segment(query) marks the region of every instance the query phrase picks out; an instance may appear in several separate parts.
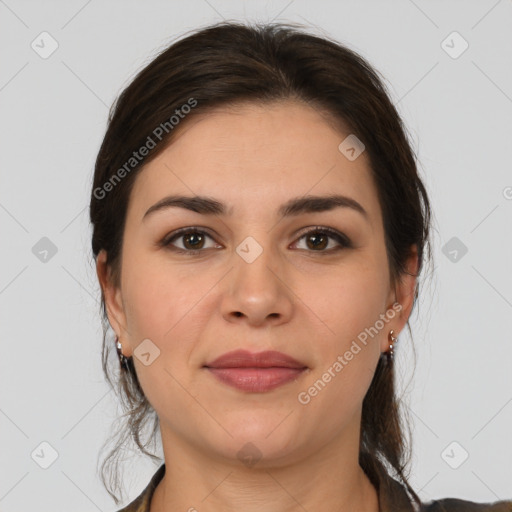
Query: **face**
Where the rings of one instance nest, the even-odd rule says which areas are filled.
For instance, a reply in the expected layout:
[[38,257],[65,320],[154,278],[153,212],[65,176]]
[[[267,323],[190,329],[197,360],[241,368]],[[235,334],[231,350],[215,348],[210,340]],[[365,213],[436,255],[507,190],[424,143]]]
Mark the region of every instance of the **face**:
[[[247,105],[232,109],[224,109],[190,120],[170,146],[146,166],[137,177],[130,198],[123,240],[120,286],[116,288],[104,277],[104,253],[98,259],[98,274],[105,292],[110,323],[122,341],[124,355],[133,357],[143,391],[158,414],[164,443],[178,443],[216,458],[235,461],[239,452],[250,441],[263,461],[283,464],[321,451],[359,433],[361,407],[380,356],[389,347],[388,334],[392,328],[397,333],[403,328],[412,304],[414,281],[408,277],[394,287],[390,281],[381,212],[366,153],[351,161],[337,148],[349,133],[341,133],[309,106],[285,101],[264,106]],[[291,378],[271,389],[234,387],[217,377],[220,373],[205,367],[222,354],[240,349],[255,353],[270,350],[286,354],[300,363],[302,370],[276,370],[268,379]],[[181,204],[161,204],[167,196],[204,197],[219,203],[215,213],[193,211]],[[300,200],[313,197],[343,196],[335,204],[317,203],[316,211]],[[253,385],[246,368],[230,376]],[[252,371],[261,376],[265,370]]]

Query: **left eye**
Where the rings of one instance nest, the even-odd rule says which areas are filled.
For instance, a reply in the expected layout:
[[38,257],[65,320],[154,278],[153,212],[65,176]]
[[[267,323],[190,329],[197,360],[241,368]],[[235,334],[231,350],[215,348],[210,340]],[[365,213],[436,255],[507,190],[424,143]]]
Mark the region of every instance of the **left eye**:
[[[214,241],[211,235],[200,229],[184,228],[173,233],[162,241],[161,245],[179,253],[195,254],[200,252],[205,249],[214,248],[222,248],[218,244],[214,243],[209,247],[205,247],[206,238]],[[298,245],[300,241],[304,240],[307,247],[297,247],[301,249],[311,250],[311,252],[329,252],[351,247],[351,242],[346,236],[330,228],[316,228],[301,235],[293,245]],[[181,246],[177,245],[175,241],[182,239]],[[335,241],[334,247],[329,245],[329,241]]]
[[[351,246],[350,240],[344,235],[336,231],[329,228],[316,228],[311,230],[302,235],[298,240],[300,241],[304,239],[306,244],[306,249],[311,249],[315,252],[329,252],[332,250],[338,250],[342,248],[347,248]],[[337,241],[337,246],[329,247],[329,239]]]

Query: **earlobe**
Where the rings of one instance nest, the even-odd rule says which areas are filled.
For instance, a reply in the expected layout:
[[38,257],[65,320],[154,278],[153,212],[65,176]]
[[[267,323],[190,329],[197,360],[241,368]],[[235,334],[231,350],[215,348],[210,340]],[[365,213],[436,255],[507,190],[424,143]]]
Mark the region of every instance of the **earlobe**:
[[[407,272],[400,275],[395,284],[389,303],[389,308],[395,311],[394,320],[389,325],[394,332],[394,336],[398,336],[402,331],[407,323],[413,308],[415,298],[417,282],[417,275],[419,263],[417,249],[415,245],[411,247],[410,255],[407,260],[406,265]],[[387,341],[385,339],[387,348]]]
[[[107,255],[106,251],[102,249],[98,254],[96,264],[96,268],[98,279],[103,293],[109,324],[122,342],[126,337],[126,319],[122,299],[121,291],[120,287],[114,284],[111,275],[111,269],[107,262]],[[127,353],[129,350],[128,343],[123,343],[123,353],[128,357],[131,355]]]

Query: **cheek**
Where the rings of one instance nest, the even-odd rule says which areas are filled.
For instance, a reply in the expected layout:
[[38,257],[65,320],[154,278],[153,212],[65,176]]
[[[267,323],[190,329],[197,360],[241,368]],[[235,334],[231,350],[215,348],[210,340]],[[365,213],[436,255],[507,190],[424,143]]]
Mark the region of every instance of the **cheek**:
[[323,320],[329,327],[328,336],[318,336],[316,341],[317,364],[300,390],[299,401],[304,407],[304,423],[313,429],[313,422],[322,423],[323,435],[334,435],[342,424],[348,423],[359,410],[373,378],[380,355],[380,338],[387,335],[386,327],[377,332],[372,329],[384,311],[384,293],[379,292],[374,288],[382,285],[376,283],[373,275],[367,274],[350,273],[338,286],[331,283],[326,291],[329,301],[319,298],[317,304],[323,304]]
[[[388,285],[388,276],[384,260],[367,261],[361,258],[358,263],[338,267],[329,277],[317,280],[315,288],[311,288],[306,303],[320,319],[319,328],[316,344],[318,366],[308,380],[308,385],[313,386],[307,394],[311,396],[317,404],[329,402],[332,406],[351,409],[361,402],[371,382],[380,354],[380,340],[387,335],[389,329],[386,322],[380,319],[386,314],[386,301],[389,290]],[[343,404],[339,404],[340,397],[343,397]]]
[[198,283],[192,281],[177,269],[160,258],[155,258],[147,254],[137,254],[128,255],[123,263],[126,277],[123,281],[123,293],[126,316],[130,334],[132,341],[136,343],[139,338],[152,338],[161,342],[165,337],[170,336],[172,332],[180,327],[180,323],[186,316],[192,305],[198,301],[203,290],[198,289]]
[[[309,280],[304,283],[304,295],[309,298],[304,302],[312,307],[328,329],[324,329],[328,334],[344,343],[358,335],[361,331],[373,325],[379,318],[380,314],[385,313],[386,301],[389,291],[387,271],[385,265],[380,261],[368,262],[362,258],[358,263],[343,265],[321,279],[316,281],[313,288]],[[305,289],[309,287],[309,292]]]
[[[147,265],[129,265],[129,260],[125,261],[127,270],[123,293],[129,335],[129,341],[134,352],[134,361],[138,378],[145,395],[155,410],[178,415],[186,408],[190,406],[179,383],[185,383],[188,377],[190,356],[201,327],[200,323],[196,321],[201,298],[206,290],[198,288],[198,284],[177,274],[176,270],[169,266],[163,266],[155,259],[146,257]],[[150,339],[156,348],[150,345],[151,363],[147,365],[136,356],[142,352],[137,349],[142,340]]]

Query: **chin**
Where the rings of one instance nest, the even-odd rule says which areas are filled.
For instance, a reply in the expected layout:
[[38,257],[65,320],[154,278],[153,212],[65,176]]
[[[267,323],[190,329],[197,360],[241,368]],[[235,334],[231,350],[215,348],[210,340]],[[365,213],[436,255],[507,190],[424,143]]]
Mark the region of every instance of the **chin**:
[[[282,417],[271,423],[254,421],[250,425],[246,423],[227,430],[233,435],[232,439],[225,436],[222,448],[222,455],[229,459],[235,459],[250,467],[252,464],[267,468],[283,466],[298,458],[298,441],[294,441],[294,437],[290,429],[278,424],[282,421]],[[219,445],[214,448],[219,450]]]

